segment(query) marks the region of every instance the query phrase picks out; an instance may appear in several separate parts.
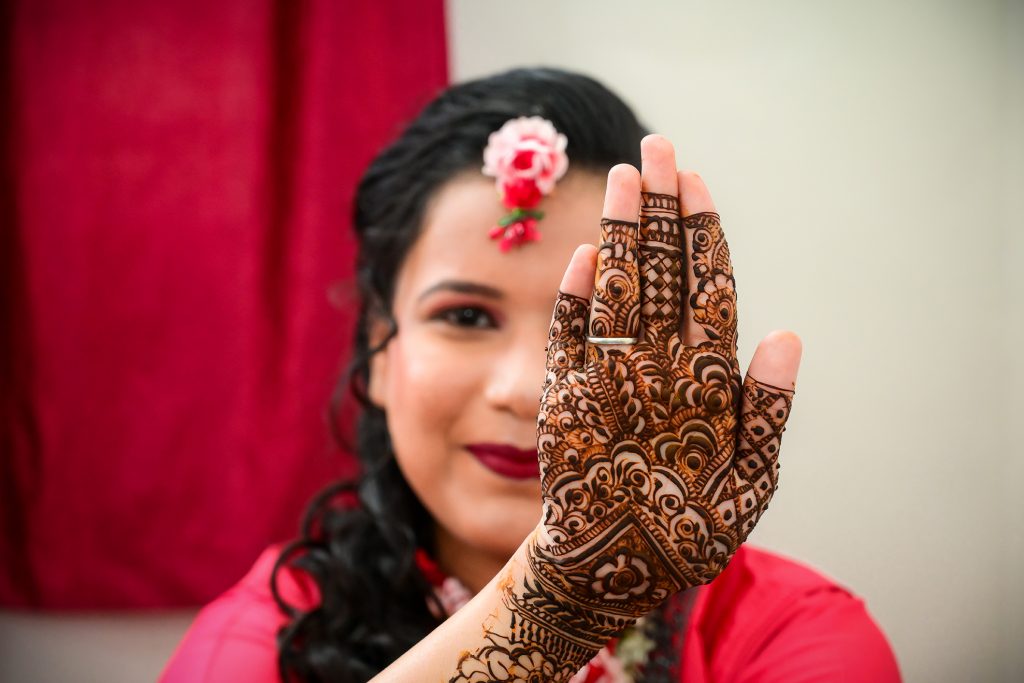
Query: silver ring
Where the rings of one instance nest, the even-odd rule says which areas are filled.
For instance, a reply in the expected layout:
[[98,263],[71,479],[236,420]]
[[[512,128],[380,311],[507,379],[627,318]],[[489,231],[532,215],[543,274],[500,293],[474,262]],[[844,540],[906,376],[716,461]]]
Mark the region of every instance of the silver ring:
[[587,336],[587,343],[598,345],[627,345],[637,343],[638,338],[634,337],[597,337]]

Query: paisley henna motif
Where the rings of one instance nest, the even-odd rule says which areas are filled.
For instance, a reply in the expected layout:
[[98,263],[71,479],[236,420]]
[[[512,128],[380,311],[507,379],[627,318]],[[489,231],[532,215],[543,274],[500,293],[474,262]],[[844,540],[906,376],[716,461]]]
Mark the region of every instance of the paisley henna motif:
[[686,217],[684,221],[686,238],[689,243],[692,275],[691,280],[697,283],[690,293],[689,308],[695,321],[712,341],[721,341],[724,348],[731,349],[734,356],[736,347],[736,294],[729,249],[723,234],[718,213],[706,212]]
[[[701,213],[680,219],[677,198],[644,192],[639,226],[605,221],[593,302],[559,293],[549,336],[546,377],[538,421],[538,441],[543,497],[543,524],[529,547],[526,579],[505,588],[505,604],[512,615],[508,630],[489,630],[487,646],[463,658],[453,681],[500,680],[566,681],[612,636],[680,591],[709,582],[723,570],[767,507],[777,483],[779,446],[794,392],[747,378],[742,384],[736,357],[736,295],[729,254],[717,213]],[[586,345],[584,331],[596,336],[640,336],[636,345],[611,347]],[[621,291],[636,273],[637,295]],[[639,240],[632,242],[629,229],[638,229]]]
[[635,337],[639,328],[640,307],[638,294],[639,278],[637,259],[636,223],[601,219],[601,241],[598,251],[598,277],[595,283],[593,302],[590,311],[590,337]]

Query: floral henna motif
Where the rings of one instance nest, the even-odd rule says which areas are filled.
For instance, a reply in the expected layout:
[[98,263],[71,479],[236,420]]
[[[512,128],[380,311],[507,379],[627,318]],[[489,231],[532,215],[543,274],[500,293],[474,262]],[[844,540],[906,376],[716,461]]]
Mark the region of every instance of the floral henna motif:
[[690,294],[689,304],[694,320],[712,341],[719,341],[735,355],[736,345],[736,294],[729,249],[723,234],[718,213],[706,212],[689,216],[684,219],[686,237],[689,242],[692,274],[696,285]]
[[[779,446],[794,392],[748,378],[741,383],[735,353],[736,333],[735,290],[728,250],[717,214],[703,213],[680,219],[676,197],[644,193],[637,247],[642,325],[638,343],[626,347],[584,344],[589,309],[591,336],[622,336],[631,314],[618,303],[631,301],[598,286],[593,303],[560,292],[549,337],[546,380],[537,424],[543,498],[543,522],[529,546],[526,578],[505,588],[505,605],[512,614],[510,632],[488,634],[490,645],[462,659],[456,680],[530,680],[541,673],[544,680],[566,680],[613,636],[681,590],[707,583],[720,573],[766,509],[777,484]],[[637,264],[629,259],[629,239],[619,224],[604,226],[597,282],[611,282]],[[520,662],[515,678],[471,678],[493,662]],[[684,341],[679,310],[687,299],[686,329],[699,332],[689,344]],[[525,666],[538,643],[545,657],[532,670]],[[686,272],[682,267],[684,239],[689,261]]]
[[562,659],[552,653],[551,649],[538,644],[530,645],[525,641],[513,639],[489,632],[485,639],[489,642],[471,657],[464,658],[460,663],[458,675],[451,681],[470,683],[487,683],[513,681],[525,681],[529,683],[548,683],[552,681],[568,681],[579,669],[570,660]]

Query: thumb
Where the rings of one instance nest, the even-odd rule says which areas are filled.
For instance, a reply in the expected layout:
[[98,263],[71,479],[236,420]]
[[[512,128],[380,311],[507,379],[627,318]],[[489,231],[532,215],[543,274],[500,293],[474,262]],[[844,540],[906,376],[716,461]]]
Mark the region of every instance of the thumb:
[[802,345],[798,336],[789,331],[775,331],[764,338],[756,349],[743,384],[739,436],[736,454],[736,475],[742,494],[737,518],[744,536],[751,531],[758,518],[765,510],[778,484],[778,459],[782,433],[789,416],[802,349]]
[[794,392],[802,351],[802,343],[798,335],[790,331],[774,331],[765,337],[756,349],[747,371],[747,381],[753,381],[790,392]]

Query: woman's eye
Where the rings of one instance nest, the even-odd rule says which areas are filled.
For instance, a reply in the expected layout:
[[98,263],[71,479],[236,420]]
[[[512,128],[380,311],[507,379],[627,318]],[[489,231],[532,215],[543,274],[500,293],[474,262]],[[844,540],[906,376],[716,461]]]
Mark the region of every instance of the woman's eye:
[[458,327],[473,328],[492,328],[496,326],[494,320],[489,313],[482,309],[468,306],[464,306],[446,309],[436,316],[448,323]]

